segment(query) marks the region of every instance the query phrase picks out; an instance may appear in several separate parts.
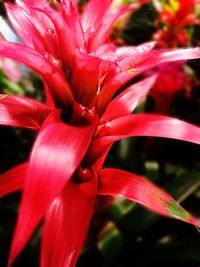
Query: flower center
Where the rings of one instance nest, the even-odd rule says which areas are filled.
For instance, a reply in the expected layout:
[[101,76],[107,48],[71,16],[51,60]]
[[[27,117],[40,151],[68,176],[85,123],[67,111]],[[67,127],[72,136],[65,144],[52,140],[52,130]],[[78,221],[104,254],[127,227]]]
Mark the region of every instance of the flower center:
[[82,126],[85,125],[87,125],[94,121],[97,117],[96,113],[94,108],[88,108],[83,106],[83,105],[76,103],[75,102],[73,109],[72,116],[70,122],[70,124]]

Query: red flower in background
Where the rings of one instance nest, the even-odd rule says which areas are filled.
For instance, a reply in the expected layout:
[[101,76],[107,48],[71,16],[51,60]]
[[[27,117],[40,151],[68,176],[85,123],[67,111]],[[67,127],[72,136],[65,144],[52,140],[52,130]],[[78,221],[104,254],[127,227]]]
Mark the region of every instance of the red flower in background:
[[171,0],[169,1],[163,1],[163,3],[156,2],[156,6],[158,13],[159,11],[158,23],[164,24],[163,28],[157,31],[154,36],[157,41],[158,39],[157,45],[160,47],[167,47],[186,46],[190,45],[190,39],[189,34],[186,29],[186,27],[192,25],[200,23],[200,22],[195,13],[194,10],[196,6],[199,2],[198,0]]
[[44,83],[47,101],[43,104],[25,97],[2,95],[0,101],[0,121],[2,125],[18,126],[32,129],[39,132],[33,146],[29,161],[15,168],[0,176],[0,192],[1,196],[16,190],[23,190],[17,224],[14,235],[9,260],[9,267],[23,248],[40,221],[44,218],[42,241],[41,267],[54,267],[74,266],[83,244],[98,195],[122,196],[130,200],[135,201],[160,214],[179,219],[200,226],[200,222],[181,207],[172,197],[143,177],[116,169],[102,169],[103,163],[110,148],[115,141],[131,136],[154,136],[178,139],[200,144],[200,128],[177,119],[158,115],[146,114],[130,115],[142,98],[146,95],[156,79],[156,75],[139,82],[125,89],[114,98],[115,93],[129,80],[141,73],[165,62],[178,61],[200,57],[200,48],[175,50],[152,50],[154,43],[147,43],[138,47],[125,47],[117,48],[107,40],[112,24],[120,15],[134,6],[126,6],[112,14],[109,8],[112,0],[91,0],[86,6],[81,16],[79,17],[75,0],[63,0],[59,3],[54,1],[50,4],[44,0],[39,2],[34,0],[17,0],[17,5],[6,4],[8,15],[23,44],[12,43],[4,41],[0,41],[0,55],[12,58],[21,62],[32,68],[42,76]]
[[151,89],[149,93],[153,98],[155,102],[155,112],[161,113],[163,114],[167,114],[169,110],[171,105],[175,98],[181,90],[187,89],[187,91],[185,92],[187,96],[190,96],[191,86],[192,88],[192,83],[191,79],[188,75],[183,69],[183,67],[184,63],[180,62],[182,63],[177,63],[165,64],[158,66],[156,70],[152,71],[150,71],[151,75],[153,73],[159,73],[159,77]]

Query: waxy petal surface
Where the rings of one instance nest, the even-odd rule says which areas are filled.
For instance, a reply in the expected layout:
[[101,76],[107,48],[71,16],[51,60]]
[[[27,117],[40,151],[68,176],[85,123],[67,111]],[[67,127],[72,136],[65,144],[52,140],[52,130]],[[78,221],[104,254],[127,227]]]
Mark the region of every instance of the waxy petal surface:
[[124,91],[111,102],[108,106],[102,118],[102,120],[109,121],[123,116],[128,115],[134,110],[143,98],[144,98],[155,82],[157,78],[157,74],[153,76],[137,83],[128,88]]
[[91,33],[87,35],[89,35],[94,32],[96,32],[97,29],[99,25],[102,21],[103,16],[104,16],[112,2],[112,0],[103,0],[105,1],[97,0],[92,0],[87,3],[87,4],[81,17],[81,22],[83,29],[84,33],[86,33],[88,31]]
[[77,47],[85,47],[85,43],[83,31],[79,16],[76,2],[73,0],[62,0],[63,6],[62,4],[63,12],[63,17],[72,33],[72,34],[75,39]]
[[160,49],[158,50],[146,51],[143,53],[136,54],[132,56],[127,57],[122,60],[119,65],[122,70],[135,73],[140,73],[145,71],[158,65],[166,62],[181,61],[195,59],[200,57],[200,48],[185,48],[187,49],[169,50],[164,50]]
[[[88,39],[88,51],[93,52],[91,51],[95,51],[98,47],[104,43],[105,43],[106,39],[107,39],[112,28],[113,23],[117,20],[117,18],[126,12],[130,10],[133,10],[133,5],[128,5],[124,6],[115,12],[114,13],[110,12],[106,12],[106,13],[103,18],[99,22],[98,28],[94,29],[94,32],[90,32],[90,35]],[[136,6],[137,8],[137,3]]]
[[121,140],[128,137],[141,136],[162,137],[175,139],[189,142],[193,143],[200,144],[200,129],[199,127],[178,119],[163,116],[159,115],[149,114],[135,114],[133,115],[125,116],[106,123],[107,124],[102,125],[97,137],[92,143],[89,149],[88,156],[91,159],[97,160],[104,152],[108,147],[116,141]]
[[126,137],[135,136],[145,136],[160,137],[176,139],[194,143],[200,144],[200,127],[191,124],[181,120],[174,118],[164,116],[160,115],[148,114],[136,114],[132,115],[126,116],[110,121],[107,125],[107,127],[102,128],[102,133],[100,130],[99,135],[103,135],[103,137],[96,140],[99,141],[108,140],[108,142],[122,139]]
[[23,163],[4,173],[0,175],[0,197],[2,197],[10,193],[14,192],[18,190],[22,190],[24,186],[25,176],[26,178],[26,172],[28,167],[28,163]]
[[86,54],[79,51],[77,51],[76,56],[71,84],[73,88],[73,91],[77,101],[82,104],[86,106],[88,106],[89,105],[96,94],[98,85],[99,70],[101,61],[99,58],[92,56]]
[[38,130],[45,119],[51,110],[51,109],[41,103],[29,98],[21,96],[16,96],[0,95],[0,125],[15,126],[23,127]]
[[95,178],[88,182],[80,184],[76,184],[70,181],[63,190],[60,196],[55,199],[48,210],[45,219],[42,240],[42,244],[41,267],[74,267],[75,265],[85,238],[91,218],[93,214],[95,201],[97,192],[97,182]]
[[170,195],[160,188],[158,187],[148,180],[141,176],[124,171],[117,169],[104,169],[100,177],[99,181],[99,195],[119,196],[138,203],[158,214],[177,219],[184,221],[188,223],[193,224],[199,227],[200,225],[200,220],[194,217],[179,205]]
[[55,112],[50,114],[45,121],[39,133],[32,150],[23,193],[20,207],[18,220],[11,249],[9,265],[10,265],[20,252],[29,238],[51,203],[58,195],[60,193],[71,177],[73,173],[80,163],[86,151],[96,127],[96,121],[86,126],[73,126],[63,123],[60,119],[60,111]]
[[13,4],[7,3],[6,6],[7,13],[12,24],[12,25],[20,38],[26,46],[33,48],[36,48],[37,51],[43,53],[45,52],[45,49],[42,38],[37,30],[33,24],[28,17],[28,14],[25,13],[24,9]]
[[11,58],[20,62],[24,64],[38,72],[42,76],[49,86],[52,95],[55,102],[62,105],[69,102],[73,101],[73,97],[68,84],[67,83],[63,74],[58,71],[52,64],[45,59],[45,57],[38,53],[34,50],[30,48],[20,44],[4,41],[0,41],[0,55]]

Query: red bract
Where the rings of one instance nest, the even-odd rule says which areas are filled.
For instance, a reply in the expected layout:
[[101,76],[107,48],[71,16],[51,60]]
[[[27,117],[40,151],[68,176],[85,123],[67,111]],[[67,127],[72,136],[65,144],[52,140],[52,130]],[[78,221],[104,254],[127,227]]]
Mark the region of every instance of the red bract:
[[[2,96],[0,100],[0,123],[4,125],[24,127],[39,131],[30,155],[29,161],[0,176],[0,196],[4,195],[19,189],[23,190],[17,224],[12,243],[9,261],[10,266],[27,242],[40,221],[44,217],[44,226],[42,240],[41,267],[70,267],[74,266],[83,244],[98,195],[120,195],[137,202],[160,214],[179,219],[200,226],[200,222],[189,214],[169,195],[142,177],[114,169],[102,170],[103,163],[110,148],[115,141],[131,136],[153,136],[173,138],[200,144],[200,130],[197,126],[172,118],[156,115],[130,115],[143,97],[147,94],[157,77],[156,75],[139,82],[122,91],[114,98],[117,91],[127,82],[140,73],[166,62],[186,60],[200,57],[200,48],[194,48],[175,50],[152,50],[154,43],[149,43],[136,47],[125,47],[117,48],[112,44],[106,42],[113,22],[124,12],[136,6],[126,6],[114,13],[109,10],[111,0],[102,1],[98,0],[90,0],[79,18],[76,2],[72,0],[64,0],[60,2],[53,2],[29,0],[16,0],[17,4],[6,4],[8,15],[23,44],[19,44],[2,41],[0,45],[0,55],[12,58],[21,62],[32,68],[42,76],[44,83],[46,95],[46,104],[42,104],[25,97],[11,96]],[[113,175],[115,179],[112,184]]]

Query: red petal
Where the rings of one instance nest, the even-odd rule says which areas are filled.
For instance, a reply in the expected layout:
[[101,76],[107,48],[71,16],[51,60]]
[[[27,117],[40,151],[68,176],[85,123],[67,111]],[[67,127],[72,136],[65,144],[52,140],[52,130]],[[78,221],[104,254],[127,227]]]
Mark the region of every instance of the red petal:
[[144,98],[155,82],[157,75],[155,75],[135,84],[130,87],[124,91],[109,104],[107,109],[102,118],[102,120],[108,121],[123,116],[128,115],[136,108],[140,101]]
[[136,202],[157,213],[166,216],[178,219],[197,226],[200,227],[200,220],[193,217],[185,210],[167,193],[158,187],[148,180],[141,176],[116,169],[104,169],[100,177],[99,190],[99,194],[102,195],[120,196],[132,201]]
[[19,165],[8,171],[0,175],[0,197],[2,197],[7,194],[11,193],[15,191],[20,190],[23,188],[26,174],[28,163],[24,163],[24,164]]
[[119,62],[125,59],[129,56],[132,56],[137,55],[138,57],[138,53],[143,53],[149,51],[153,49],[156,43],[157,42],[151,41],[153,42],[148,42],[140,45],[138,46],[126,46],[118,47],[116,50],[116,54],[118,57]]
[[146,51],[143,53],[139,53],[132,56],[127,57],[119,63],[121,68],[130,72],[142,72],[154,67],[162,63],[168,62],[179,61],[194,59],[200,58],[200,48],[186,48],[188,49],[167,50],[161,50],[163,49],[158,50]]
[[50,204],[61,191],[69,180],[82,159],[89,144],[96,126],[96,122],[87,126],[73,126],[65,124],[61,121],[59,112],[56,112],[49,115],[43,125],[36,140],[31,154],[24,190],[20,207],[18,220],[10,255],[10,265],[20,252],[44,214]]
[[12,24],[12,25],[25,45],[32,48],[36,48],[37,51],[43,53],[45,52],[45,47],[43,43],[42,37],[28,17],[28,13],[27,15],[24,10],[16,5],[10,3],[6,3],[6,9],[10,20]]
[[93,181],[81,184],[77,184],[70,182],[65,187],[60,196],[53,201],[46,215],[42,241],[41,267],[71,267],[75,266],[78,257],[85,238],[93,211],[97,192],[97,186],[96,179],[91,180]]
[[200,144],[200,127],[191,124],[175,118],[167,117],[161,115],[147,114],[133,114],[135,115],[126,116],[119,118],[109,122],[107,127],[102,128],[102,133],[100,130],[99,134],[104,136],[96,140],[96,141],[100,142],[105,141],[106,143],[116,141],[127,137],[134,136],[148,136],[169,138],[181,140],[190,142]]
[[73,0],[62,0],[62,6],[64,13],[64,20],[65,20],[75,39],[77,47],[84,47],[85,45],[84,37],[83,32],[82,26],[80,22],[77,6],[76,2]]
[[0,123],[1,125],[16,126],[24,127],[34,129],[39,129],[44,120],[51,110],[46,106],[34,100],[27,98],[28,97],[16,96],[0,95]]
[[77,50],[76,53],[76,58],[74,66],[73,74],[71,83],[76,100],[80,103],[86,106],[88,106],[96,94],[98,85],[99,69],[101,61],[99,58],[92,56],[88,55]]
[[[96,24],[96,26],[90,34],[89,37],[88,48],[90,52],[95,51],[98,47],[104,43],[108,37],[113,24],[117,19],[120,16],[126,12],[130,10],[133,10],[134,4],[130,5],[128,5],[124,6],[118,10],[114,13],[109,12],[107,11],[103,18],[98,21],[99,24]],[[135,3],[135,7],[138,7],[137,3],[136,5]],[[101,4],[99,5],[103,6],[101,1]],[[95,24],[90,24],[93,25]],[[90,28],[91,30],[91,25]]]
[[89,155],[88,157],[97,160],[108,147],[110,145],[114,142],[128,137],[135,136],[145,136],[160,137],[176,139],[190,142],[200,144],[200,128],[196,126],[178,119],[163,116],[159,115],[145,114],[133,114],[135,115],[124,116],[109,122],[102,126],[102,127],[99,131],[99,136],[102,136],[93,141],[90,146]]
[[[74,56],[76,45],[75,40],[73,34],[64,19],[64,18],[61,13],[57,12],[50,8],[48,8],[42,9],[38,7],[34,7],[33,10],[37,11],[44,15],[48,17],[51,22],[53,23],[56,30],[56,34],[58,39],[59,46],[61,53],[63,63],[64,62],[66,70],[67,68],[72,69],[74,61]],[[62,33],[64,32],[65,34]]]
[[0,43],[0,55],[14,59],[24,64],[25,64],[36,71],[43,76],[44,80],[46,81],[49,86],[51,90],[51,94],[52,94],[56,103],[66,103],[72,101],[73,101],[73,97],[71,93],[68,85],[63,75],[51,64],[40,54],[38,53],[34,50],[21,44],[2,41]]
[[[108,10],[108,9],[111,4],[112,0],[103,0],[105,1],[97,0],[90,0],[86,6],[83,13],[81,18],[81,22],[83,29],[84,33],[88,32],[89,31],[96,32],[97,28],[102,21],[103,17]],[[88,35],[89,37],[89,34]]]

